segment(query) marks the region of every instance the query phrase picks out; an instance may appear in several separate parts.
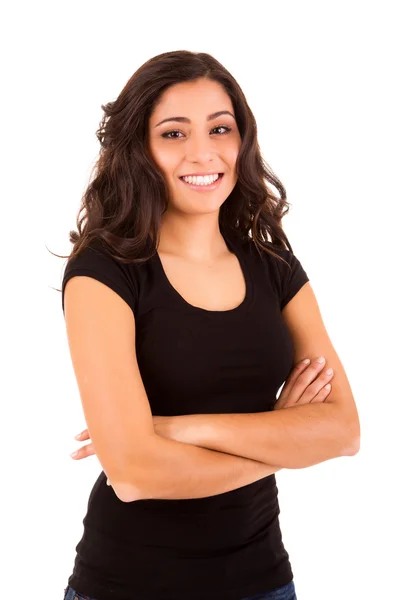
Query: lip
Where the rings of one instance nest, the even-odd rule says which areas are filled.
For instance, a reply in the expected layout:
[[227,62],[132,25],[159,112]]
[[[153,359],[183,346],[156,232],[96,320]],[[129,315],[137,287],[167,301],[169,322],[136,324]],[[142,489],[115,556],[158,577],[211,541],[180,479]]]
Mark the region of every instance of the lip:
[[191,184],[186,182],[180,177],[179,179],[182,183],[185,186],[197,192],[203,193],[210,192],[218,188],[223,178],[224,174],[222,173],[219,177],[214,183],[206,185],[201,185]]

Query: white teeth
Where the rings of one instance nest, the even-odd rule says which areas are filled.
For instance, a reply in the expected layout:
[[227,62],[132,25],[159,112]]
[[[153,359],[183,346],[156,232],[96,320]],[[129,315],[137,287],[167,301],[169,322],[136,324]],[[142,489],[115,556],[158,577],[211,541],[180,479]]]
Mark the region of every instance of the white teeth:
[[208,185],[214,183],[219,177],[218,173],[214,175],[204,176],[190,176],[186,177],[186,176],[182,177],[183,180],[188,183],[198,185]]

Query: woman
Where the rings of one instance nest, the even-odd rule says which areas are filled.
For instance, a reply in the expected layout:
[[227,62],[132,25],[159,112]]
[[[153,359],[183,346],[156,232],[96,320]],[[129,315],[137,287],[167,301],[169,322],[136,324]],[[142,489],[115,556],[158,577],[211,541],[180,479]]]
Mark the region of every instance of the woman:
[[69,234],[74,247],[65,270],[62,285],[62,303],[72,361],[88,428],[79,439],[92,441],[75,458],[96,454],[103,468],[91,492],[81,540],[63,598],[107,600],[205,600],[296,599],[292,568],[281,537],[276,472],[283,468],[303,468],[339,456],[356,454],[359,446],[359,419],[347,377],[327,334],[307,274],[294,254],[280,223],[289,208],[284,187],[261,158],[254,117],[236,80],[210,54],[175,51],[153,57],[132,76],[116,100],[102,107],[105,113],[97,134],[102,146],[95,175],[84,195],[77,232]]

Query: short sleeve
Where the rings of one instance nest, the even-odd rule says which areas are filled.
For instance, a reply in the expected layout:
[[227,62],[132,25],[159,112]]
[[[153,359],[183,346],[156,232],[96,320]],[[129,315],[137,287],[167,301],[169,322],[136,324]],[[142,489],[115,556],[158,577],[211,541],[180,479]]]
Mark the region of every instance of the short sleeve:
[[281,311],[285,306],[297,293],[309,279],[307,274],[298,258],[292,253],[289,250],[280,248],[279,250],[274,249],[274,251],[282,257],[290,266],[278,259],[275,259],[277,264],[277,271],[279,279],[278,285],[280,305]]
[[119,262],[104,250],[97,247],[86,247],[80,254],[68,261],[64,273],[62,283],[62,309],[64,313],[64,299],[65,287],[67,283],[72,277],[82,275],[91,277],[101,282],[109,287],[119,295],[130,307],[135,315],[137,300],[137,288],[133,274],[133,270],[130,265]]

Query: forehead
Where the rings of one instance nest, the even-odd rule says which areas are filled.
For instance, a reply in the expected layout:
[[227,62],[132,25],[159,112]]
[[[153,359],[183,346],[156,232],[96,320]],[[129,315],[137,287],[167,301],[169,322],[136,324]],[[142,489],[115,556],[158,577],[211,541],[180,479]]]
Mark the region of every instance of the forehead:
[[230,98],[222,85],[217,82],[204,79],[199,80],[175,84],[164,91],[154,109],[150,119],[151,123],[166,117],[181,116],[185,116],[191,119],[204,118],[209,114],[222,110],[229,110],[233,113],[233,106]]

